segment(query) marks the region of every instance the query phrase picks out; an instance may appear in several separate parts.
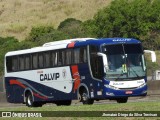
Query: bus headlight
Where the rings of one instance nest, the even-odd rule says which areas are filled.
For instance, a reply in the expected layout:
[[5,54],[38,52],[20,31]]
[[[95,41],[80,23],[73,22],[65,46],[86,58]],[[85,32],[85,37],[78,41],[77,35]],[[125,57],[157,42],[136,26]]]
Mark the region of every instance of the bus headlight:
[[115,90],[119,90],[119,88],[109,85],[105,84],[107,85],[103,85],[107,88],[114,89]]
[[141,88],[145,86],[147,84],[145,83],[144,83],[139,86],[137,87],[140,88]]
[[109,96],[115,96],[114,93],[112,93],[106,92],[106,95]]

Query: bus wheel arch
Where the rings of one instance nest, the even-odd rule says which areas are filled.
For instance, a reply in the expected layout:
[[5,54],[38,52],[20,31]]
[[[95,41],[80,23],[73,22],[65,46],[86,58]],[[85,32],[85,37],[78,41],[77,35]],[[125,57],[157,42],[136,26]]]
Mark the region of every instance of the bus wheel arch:
[[35,102],[34,99],[33,93],[32,90],[28,89],[26,89],[24,93],[24,100],[26,104],[26,106],[31,107],[41,107],[42,105],[43,104],[39,102]]
[[88,87],[84,84],[82,84],[79,86],[78,93],[78,98],[80,101],[81,102],[84,104],[93,104],[94,102],[94,100],[90,98],[89,93]]
[[24,103],[26,103],[26,98],[28,94],[31,94],[33,99],[34,102],[34,100],[33,93],[31,89],[30,88],[26,88],[24,91]]

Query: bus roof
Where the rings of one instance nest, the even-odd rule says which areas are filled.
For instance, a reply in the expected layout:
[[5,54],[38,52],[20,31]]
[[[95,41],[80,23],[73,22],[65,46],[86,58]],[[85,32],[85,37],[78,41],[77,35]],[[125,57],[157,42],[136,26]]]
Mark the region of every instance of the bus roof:
[[22,54],[33,53],[43,51],[54,50],[67,48],[67,47],[70,43],[74,43],[74,47],[89,45],[93,45],[110,44],[117,44],[124,43],[122,44],[129,43],[137,44],[141,42],[135,39],[129,38],[102,38],[98,39],[94,38],[77,38],[75,39],[61,40],[53,42],[46,43],[42,46],[38,47],[36,47],[29,49],[15,51],[7,52],[5,56],[19,55]]
[[123,44],[127,43],[130,44],[128,43],[132,44],[130,43],[135,44],[142,43],[140,41],[132,38],[101,38],[99,39],[93,39],[95,40],[91,39],[93,40],[90,39],[84,42],[77,42],[75,43],[75,47],[86,45],[94,45],[109,44]]

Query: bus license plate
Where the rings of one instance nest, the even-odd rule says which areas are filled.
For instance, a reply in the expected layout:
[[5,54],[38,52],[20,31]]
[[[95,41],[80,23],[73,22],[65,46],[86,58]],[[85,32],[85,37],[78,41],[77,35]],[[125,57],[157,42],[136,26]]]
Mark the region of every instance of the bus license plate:
[[132,94],[133,92],[131,91],[127,91],[124,93],[128,94]]

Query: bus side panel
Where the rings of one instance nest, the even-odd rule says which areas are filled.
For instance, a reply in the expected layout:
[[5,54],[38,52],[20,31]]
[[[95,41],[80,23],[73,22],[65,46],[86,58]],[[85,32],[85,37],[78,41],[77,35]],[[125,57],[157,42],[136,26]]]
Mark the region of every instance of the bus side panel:
[[23,93],[24,89],[18,85],[14,84],[16,85],[11,85],[13,84],[9,82],[10,78],[5,78],[5,82],[6,92],[6,98],[8,102],[13,103],[23,103],[24,101],[23,97]]
[[11,77],[7,77],[9,78],[6,78],[6,93],[8,102],[15,103],[23,103],[24,101],[24,93],[26,89],[31,90],[34,97],[34,101],[38,101],[49,102],[60,100],[69,100],[73,99],[73,93],[66,93],[44,85],[45,84],[40,84],[32,81],[20,78]]

